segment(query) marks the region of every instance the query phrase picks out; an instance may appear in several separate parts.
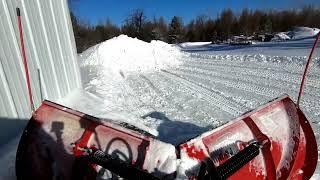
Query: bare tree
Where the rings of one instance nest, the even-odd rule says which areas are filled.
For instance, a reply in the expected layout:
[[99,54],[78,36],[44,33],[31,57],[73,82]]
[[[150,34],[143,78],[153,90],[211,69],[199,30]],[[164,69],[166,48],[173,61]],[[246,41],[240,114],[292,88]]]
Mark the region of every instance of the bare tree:
[[144,11],[141,9],[135,9],[137,10],[133,10],[131,14],[125,19],[122,29],[126,34],[133,37],[137,37],[141,39],[143,36],[143,27],[146,23],[146,17]]
[[168,27],[163,17],[161,16],[158,20],[155,16],[153,19],[153,23],[152,21],[153,26],[152,33],[153,39],[164,41],[167,41],[167,35]]

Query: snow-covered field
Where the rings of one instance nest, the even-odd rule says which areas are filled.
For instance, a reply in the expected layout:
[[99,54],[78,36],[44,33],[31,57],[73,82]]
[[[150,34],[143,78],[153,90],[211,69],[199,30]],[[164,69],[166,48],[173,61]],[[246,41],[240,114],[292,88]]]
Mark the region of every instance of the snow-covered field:
[[[295,100],[297,96],[302,74],[308,53],[315,38],[306,38],[284,42],[261,43],[249,46],[212,45],[208,43],[185,43],[179,46],[170,45],[159,41],[148,43],[122,35],[92,47],[78,57],[82,76],[84,90],[78,90],[58,102],[94,116],[112,119],[116,121],[124,121],[134,125],[156,136],[162,141],[177,144],[181,142],[227,122],[247,111],[255,108],[282,94],[287,93]],[[303,110],[311,122],[318,141],[320,137],[320,90],[320,52],[318,51],[312,64],[301,104]],[[313,178],[319,178],[319,169]]]

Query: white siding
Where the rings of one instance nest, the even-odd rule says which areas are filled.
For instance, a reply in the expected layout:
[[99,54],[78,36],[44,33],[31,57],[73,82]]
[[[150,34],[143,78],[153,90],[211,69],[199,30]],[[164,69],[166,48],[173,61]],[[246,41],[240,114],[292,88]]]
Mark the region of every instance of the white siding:
[[[65,96],[74,89],[81,86],[79,69],[77,63],[77,57],[74,39],[68,6],[66,0],[0,0],[0,117],[19,118],[30,118],[31,112],[29,105],[27,87],[21,52],[19,32],[16,11],[16,7],[20,7],[27,59],[31,81],[33,96],[36,107],[39,106],[42,100],[47,99],[54,101]],[[40,70],[41,82],[43,99],[41,97],[40,85],[38,73],[38,69]]]

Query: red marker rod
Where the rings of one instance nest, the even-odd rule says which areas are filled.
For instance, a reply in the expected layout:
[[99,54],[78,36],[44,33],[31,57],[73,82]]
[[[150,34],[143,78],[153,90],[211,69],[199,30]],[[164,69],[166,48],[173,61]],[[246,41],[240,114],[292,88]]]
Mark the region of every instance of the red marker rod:
[[28,92],[30,104],[30,106],[33,113],[35,109],[33,99],[30,80],[29,74],[27,61],[25,51],[23,35],[23,31],[22,27],[21,18],[20,10],[21,9],[17,8],[16,9],[18,20],[19,29],[20,35],[20,39],[22,54],[24,67],[26,76]]
[[300,87],[297,103],[297,106],[300,107],[300,101],[302,93],[304,88],[304,84],[306,79],[307,72],[309,68],[313,53],[317,46],[320,38],[320,31],[317,35],[316,39],[314,43],[308,58],[306,66],[304,72],[302,80]]

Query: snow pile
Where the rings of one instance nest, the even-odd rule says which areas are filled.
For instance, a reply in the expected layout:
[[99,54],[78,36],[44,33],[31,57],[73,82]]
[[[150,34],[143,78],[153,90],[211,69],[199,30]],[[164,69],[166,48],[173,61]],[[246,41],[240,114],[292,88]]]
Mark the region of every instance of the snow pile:
[[[155,73],[162,69],[167,69],[176,67],[182,64],[180,60],[183,54],[178,48],[161,41],[152,41],[149,43],[123,35],[119,36],[111,39],[94,46],[82,53],[79,58],[80,70],[82,77],[82,81],[84,84],[84,88],[88,93],[81,93],[75,94],[63,103],[68,106],[88,114],[101,118],[111,119],[116,122],[124,122],[140,128],[154,135],[158,135],[156,123],[152,124],[150,129],[146,124],[141,117],[152,110],[148,109],[144,112],[136,111],[136,104],[142,100],[136,98],[135,90],[127,82],[130,78],[143,76],[143,74],[151,73]],[[73,103],[71,102],[81,101],[81,103]],[[96,99],[91,95],[97,95]],[[101,97],[101,101],[95,100]]]
[[179,49],[173,46],[161,41],[152,41],[149,43],[139,40],[136,38],[131,38],[125,35],[121,35],[101,43],[89,49],[80,55],[80,66],[84,67],[92,65],[101,67],[105,70],[114,75],[121,75],[123,78],[127,73],[134,72],[139,72],[152,71],[170,67],[179,65],[180,63],[179,58],[182,54]]
[[289,40],[291,39],[287,34],[287,32],[280,32],[276,34],[275,34],[273,38],[270,40],[274,41],[278,41]]
[[211,42],[183,42],[185,43],[180,43],[179,46],[183,48],[190,48],[202,46],[209,45],[213,43]]
[[274,38],[273,36],[272,41],[283,41],[293,39],[301,39],[306,38],[313,37],[317,35],[318,32],[319,34],[320,29],[316,28],[302,27],[295,27],[292,31],[286,32],[280,32],[274,35]]
[[292,30],[294,31],[289,32],[288,35],[289,37],[290,35],[291,39],[300,39],[310,37],[312,37],[318,34],[316,33],[319,33],[320,29],[316,28],[302,27],[296,27]]

